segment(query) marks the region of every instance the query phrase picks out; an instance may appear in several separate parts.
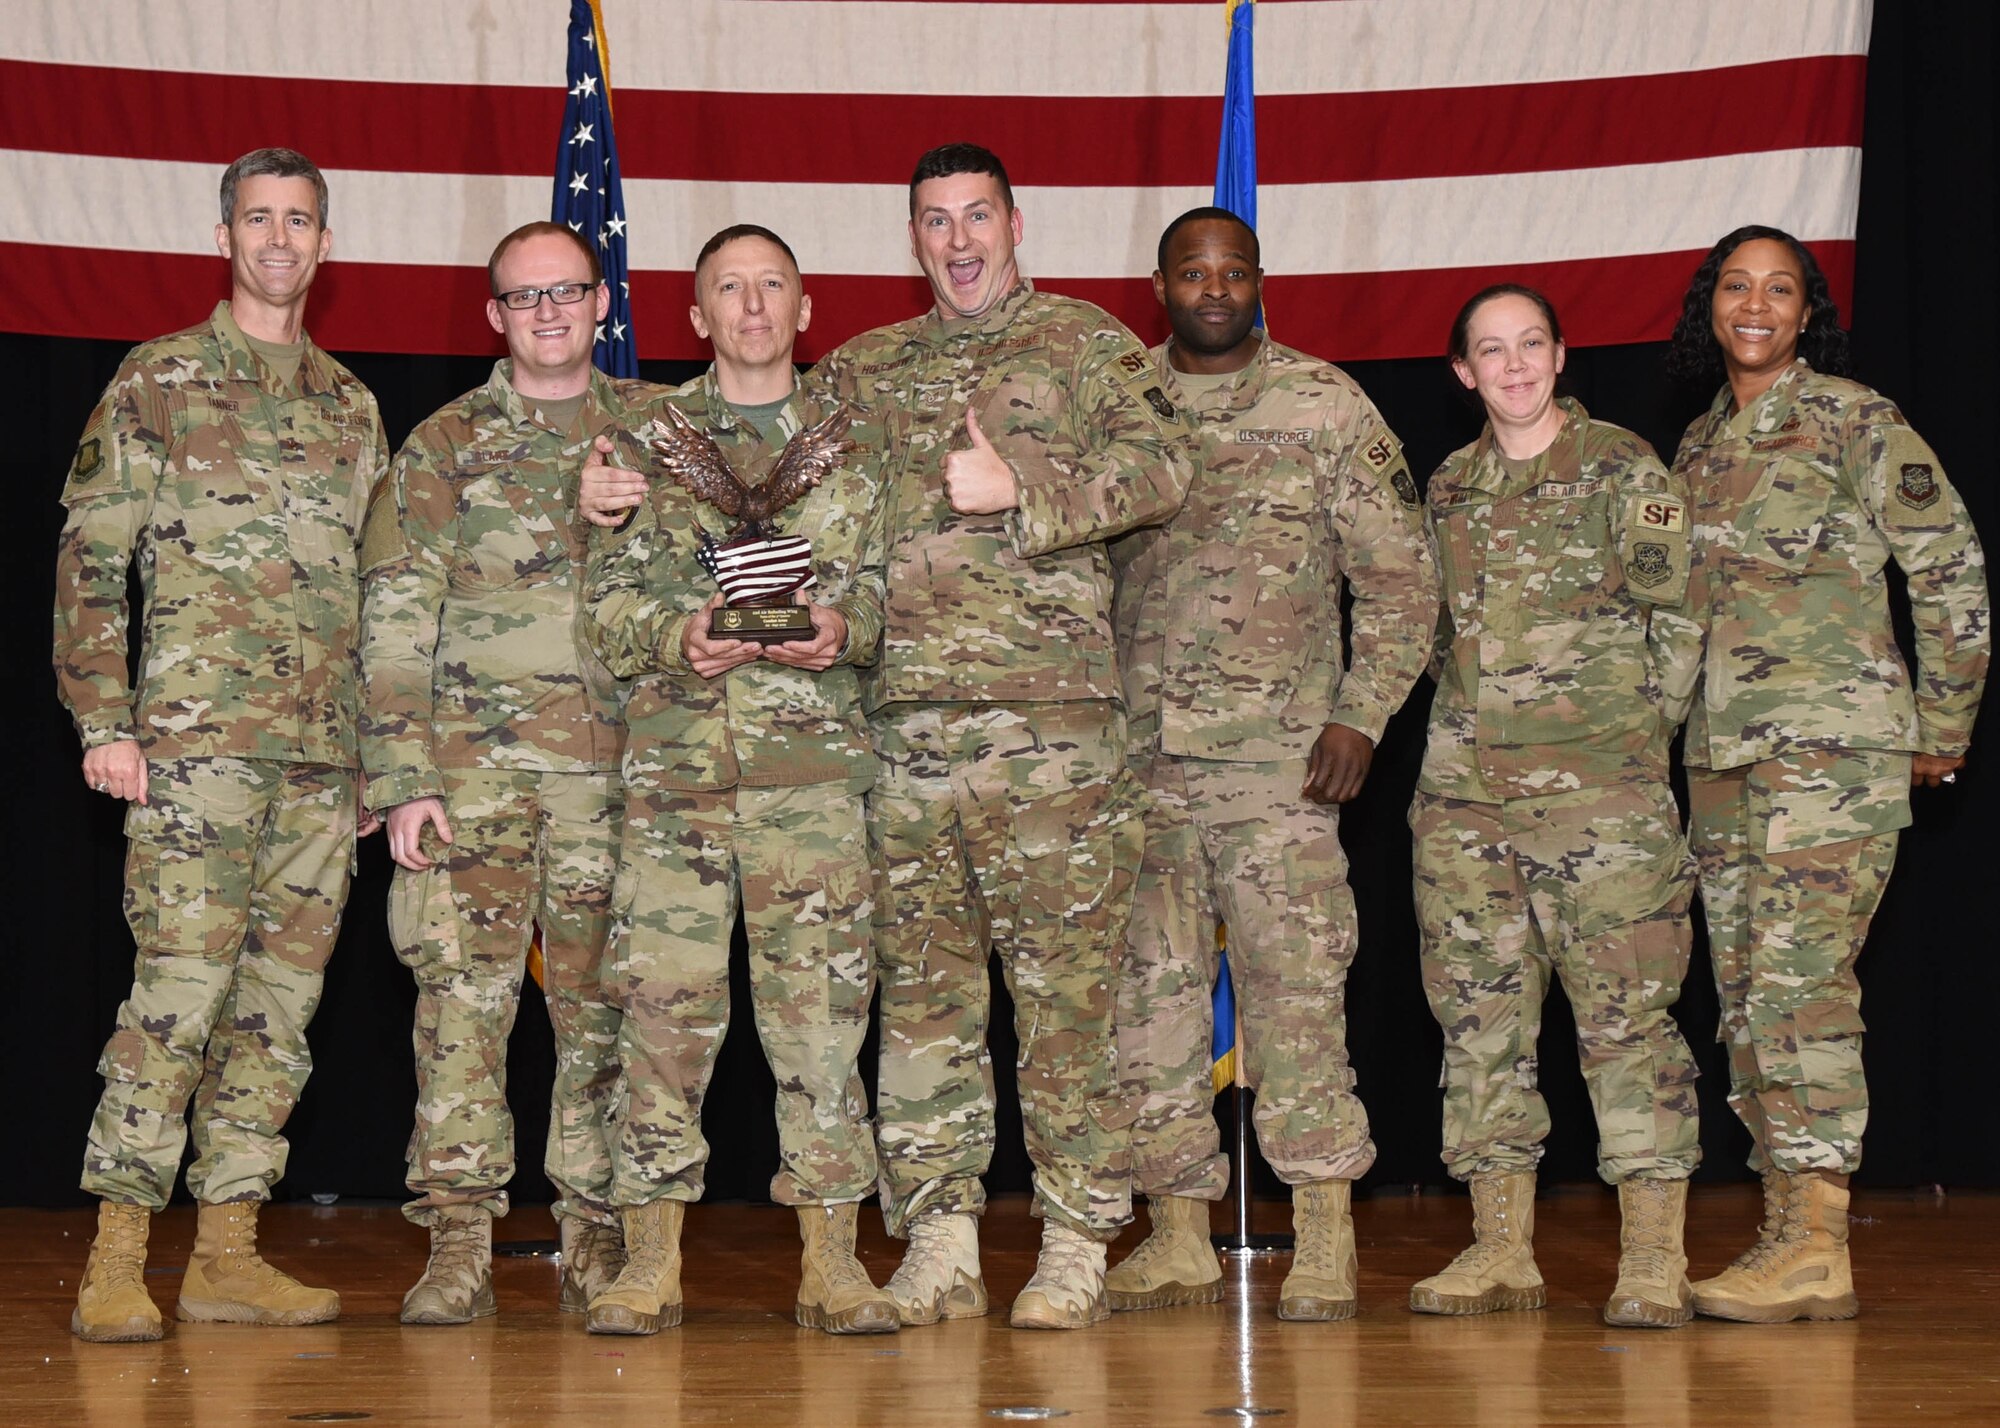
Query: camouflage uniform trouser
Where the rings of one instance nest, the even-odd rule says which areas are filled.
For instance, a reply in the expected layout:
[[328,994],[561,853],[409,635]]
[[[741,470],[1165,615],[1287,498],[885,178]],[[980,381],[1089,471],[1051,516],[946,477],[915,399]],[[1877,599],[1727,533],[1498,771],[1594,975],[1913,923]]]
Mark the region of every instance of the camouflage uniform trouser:
[[885,879],[874,935],[882,982],[878,1107],[884,1212],[891,1234],[906,1235],[909,1221],[924,1213],[979,1212],[995,1137],[993,1085],[987,1047],[989,950],[997,950],[1013,1001],[1020,1049],[1017,1080],[1038,1213],[1107,1243],[1130,1218],[1129,1106],[1118,1085],[1114,987],[1142,848],[1142,794],[1124,767],[1122,716],[1109,702],[1037,704],[896,704],[877,712],[872,729],[883,772],[869,800],[869,835]]
[[876,1181],[875,1150],[857,1065],[875,985],[870,929],[874,890],[859,786],[831,783],[711,791],[629,790],[615,918],[604,969],[606,994],[623,1012],[618,1049],[628,1083],[614,1142],[616,1204],[700,1199],[709,1149],[699,1126],[702,1103],[729,1020],[729,955],[739,904],[745,918],[755,1023],[775,1080],[780,1163],[770,1191],[780,1204],[852,1203],[868,1196]]
[[1722,771],[1689,768],[1690,835],[1698,865],[1721,1011],[1718,1037],[1728,1047],[1732,1106],[1753,1137],[1751,1168],[1846,1173],[1859,1166],[1868,1105],[1861,1055],[1860,989],[1854,968],[1893,867],[1898,830],[1910,824],[1910,754],[1838,750],[1799,753]]
[[149,803],[128,810],[125,911],[137,945],[134,983],[98,1065],[107,1082],[90,1127],[81,1188],[103,1198],[161,1209],[170,1196],[186,1140],[190,1096],[197,1158],[187,1174],[191,1193],[208,1203],[265,1200],[283,1172],[289,1150],[280,1134],[312,1068],[305,1030],[316,1008],[347,894],[356,840],[356,774],[326,765],[217,757],[148,761]]
[[1156,754],[1131,764],[1151,797],[1145,820],[1145,851],[1120,985],[1118,1041],[1125,1091],[1139,1111],[1133,1130],[1134,1186],[1144,1194],[1219,1199],[1230,1178],[1212,1111],[1212,1006],[1218,918],[1227,925],[1229,962],[1242,1026],[1245,1079],[1257,1089],[1254,1120],[1263,1157],[1285,1183],[1359,1178],[1375,1160],[1366,1112],[1356,1094],[1346,1046],[1345,990],[1356,945],[1355,910],[1337,830],[1338,810],[1302,798],[1307,762],[1225,762]]
[[418,985],[413,1033],[418,1097],[407,1161],[409,1189],[418,1196],[403,1211],[419,1225],[442,1224],[441,1207],[477,1203],[496,1216],[505,1215],[514,1163],[514,1126],[506,1098],[506,1056],[534,932],[541,928],[545,999],[555,1039],[556,1065],[544,1166],[559,1195],[557,1216],[616,1224],[610,1205],[609,1123],[617,1084],[616,1013],[602,998],[598,986],[615,872],[621,796],[617,774],[456,768],[442,770],[453,843],[444,847],[426,827],[422,850],[435,861],[427,871],[396,870],[389,899],[389,931],[399,957]]
[[1634,782],[1487,804],[1418,792],[1411,811],[1415,848],[1415,905],[1423,939],[1422,970],[1428,999],[1444,1033],[1443,1161],[1454,1178],[1534,1170],[1551,1124],[1537,1085],[1539,1024],[1551,969],[1564,987],[1574,1013],[1582,1068],[1598,1124],[1600,1176],[1613,1184],[1628,1178],[1685,1179],[1699,1161],[1695,1066],[1672,1016],[1690,956],[1693,874],[1672,794],[1666,785]]

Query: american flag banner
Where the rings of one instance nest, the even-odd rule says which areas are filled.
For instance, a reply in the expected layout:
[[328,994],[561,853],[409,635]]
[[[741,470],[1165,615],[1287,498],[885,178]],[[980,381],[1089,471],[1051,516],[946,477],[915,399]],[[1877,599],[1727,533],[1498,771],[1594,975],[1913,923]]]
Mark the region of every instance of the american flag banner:
[[571,0],[567,53],[567,95],[560,131],[551,216],[595,245],[611,295],[605,321],[598,326],[594,354],[595,365],[613,377],[638,376],[638,347],[632,324],[628,256],[628,236],[609,85],[609,68],[599,0]]
[[[1663,339],[1689,272],[1715,237],[1744,222],[1776,223],[1812,243],[1844,306],[1851,298],[1869,7],[1865,0],[1260,0],[1257,23],[1260,216],[1271,321],[1290,343],[1341,360],[1438,354],[1458,302],[1503,276],[1541,285],[1560,304],[1573,344]],[[550,145],[566,104],[562,0],[11,0],[0,40],[1,328],[134,339],[186,325],[225,287],[212,239],[220,168],[250,147],[285,143],[315,158],[332,185],[334,246],[308,313],[314,337],[332,349],[491,353],[482,264],[500,233],[549,211]],[[907,178],[919,152],[950,139],[984,142],[1008,162],[1025,222],[1022,269],[1047,287],[1103,303],[1152,340],[1165,331],[1148,283],[1159,229],[1212,194],[1227,40],[1222,0],[1054,4],[1007,0],[604,0],[605,35],[614,51],[632,293],[644,358],[706,356],[685,320],[694,257],[705,238],[733,221],[758,222],[788,237],[816,304],[802,356],[929,303],[908,242]]]

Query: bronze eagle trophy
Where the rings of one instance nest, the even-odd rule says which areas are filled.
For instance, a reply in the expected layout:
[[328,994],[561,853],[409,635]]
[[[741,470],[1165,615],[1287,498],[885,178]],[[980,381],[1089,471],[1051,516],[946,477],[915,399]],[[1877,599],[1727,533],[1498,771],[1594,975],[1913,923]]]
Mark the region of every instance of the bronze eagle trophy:
[[717,581],[727,603],[712,613],[710,637],[776,643],[813,638],[810,609],[793,598],[814,582],[810,543],[804,536],[778,534],[775,517],[819,485],[854,443],[848,436],[852,420],[844,407],[790,438],[769,474],[755,486],[744,484],[714,441],[673,405],[667,405],[667,433],[649,442],[666,474],[699,501],[712,506],[735,523],[719,542],[696,520],[697,559]]

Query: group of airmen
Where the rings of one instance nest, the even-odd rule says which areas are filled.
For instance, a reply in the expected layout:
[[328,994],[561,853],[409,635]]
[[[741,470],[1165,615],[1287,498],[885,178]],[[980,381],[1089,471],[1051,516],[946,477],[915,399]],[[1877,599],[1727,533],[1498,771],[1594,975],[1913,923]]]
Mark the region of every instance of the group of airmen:
[[[1543,1304],[1532,1244],[1535,1172],[1549,1120],[1534,1086],[1540,1007],[1552,971],[1569,994],[1622,1231],[1611,1323],[1851,1316],[1845,1208],[1866,1114],[1854,965],[1918,782],[1954,782],[1985,676],[1988,609],[1978,540],[1934,457],[1888,402],[1842,376],[1839,320],[1808,250],[1774,229],[1739,229],[1697,271],[1672,354],[1679,371],[1726,382],[1668,470],[1640,440],[1557,395],[1562,329],[1546,298],[1507,284],[1469,300],[1450,336],[1452,368],[1490,420],[1420,491],[1393,432],[1344,372],[1265,336],[1257,234],[1224,209],[1194,209],[1161,234],[1154,284],[1172,335],[1151,352],[1108,314],[1021,277],[1024,216],[993,153],[955,143],[925,153],[911,178],[909,238],[935,306],[843,344],[801,378],[792,355],[812,308],[785,240],[749,223],[722,230],[699,253],[690,319],[715,362],[678,390],[603,376],[591,358],[609,298],[593,247],[560,224],[527,223],[493,249],[487,315],[509,355],[391,454],[371,393],[305,336],[304,304],[331,243],[324,179],[295,151],[258,149],[225,172],[216,237],[232,286],[207,322],[133,350],[92,414],[65,487],[54,657],[90,787],[128,802],[126,903],[138,964],[107,1046],[81,1183],[101,1204],[71,1326],[89,1341],[156,1340],[164,1327],[143,1279],[151,1216],[168,1202],[192,1118],[197,1234],[175,1311],[182,1320],[304,1325],[336,1318],[340,1300],[262,1259],[256,1218],[286,1166],[281,1130],[310,1070],[307,1036],[361,836],[387,825],[392,943],[416,983],[409,1217],[430,1239],[403,1321],[456,1324],[495,1312],[491,1241],[514,1165],[505,1051],[536,929],[558,1055],[546,1158],[562,1240],[560,1303],[598,1333],[649,1334],[680,1322],[682,1212],[703,1193],[702,1101],[727,1024],[731,931],[743,917],[756,1026],[777,1083],[778,1202],[796,1207],[804,1246],[796,1319],[833,1333],[875,1333],[987,1312],[976,1231],[995,1134],[987,963],[997,952],[1015,1006],[1019,1092],[1042,1248],[1012,1324],[1057,1329],[1222,1295],[1207,1213],[1228,1183],[1209,1098],[1210,992],[1225,924],[1261,1152],[1292,1192],[1297,1249],[1276,1312],[1325,1322],[1357,1310],[1350,1190],[1375,1153],[1345,1046],[1345,980],[1358,940],[1337,811],[1362,788],[1381,731],[1427,669],[1438,685],[1412,823],[1425,988],[1444,1031],[1444,1161],[1472,1190],[1474,1242],[1409,1296],[1413,1310],[1462,1314]],[[778,523],[812,544],[811,636],[773,645],[719,638],[702,540],[719,515],[653,468],[675,408],[754,486],[795,433],[844,411],[854,447]],[[1707,909],[1736,1109],[1752,1131],[1766,1211],[1754,1245],[1718,1276],[1691,1286],[1681,1243],[1687,1178],[1698,1158],[1692,1060],[1669,1014],[1687,967],[1696,870]],[[906,1252],[879,1289],[854,1254],[858,1205],[874,1194]],[[1896,649],[1881,572],[1892,557],[1907,573],[1920,677]],[[1685,831],[1667,780],[1669,741],[1684,721],[1693,819]],[[877,997],[880,1046],[873,1115],[856,1063]],[[141,583],[139,674],[128,677],[128,568]],[[1137,1191],[1152,1232],[1107,1268]]]

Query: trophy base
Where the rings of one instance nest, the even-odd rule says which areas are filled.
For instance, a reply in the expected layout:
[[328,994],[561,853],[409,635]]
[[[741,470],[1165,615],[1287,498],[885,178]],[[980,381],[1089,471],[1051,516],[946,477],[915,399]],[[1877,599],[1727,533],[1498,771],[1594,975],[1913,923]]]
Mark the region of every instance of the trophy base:
[[796,604],[762,606],[723,606],[712,611],[709,633],[710,639],[743,641],[769,644],[813,639],[814,629],[810,607]]

